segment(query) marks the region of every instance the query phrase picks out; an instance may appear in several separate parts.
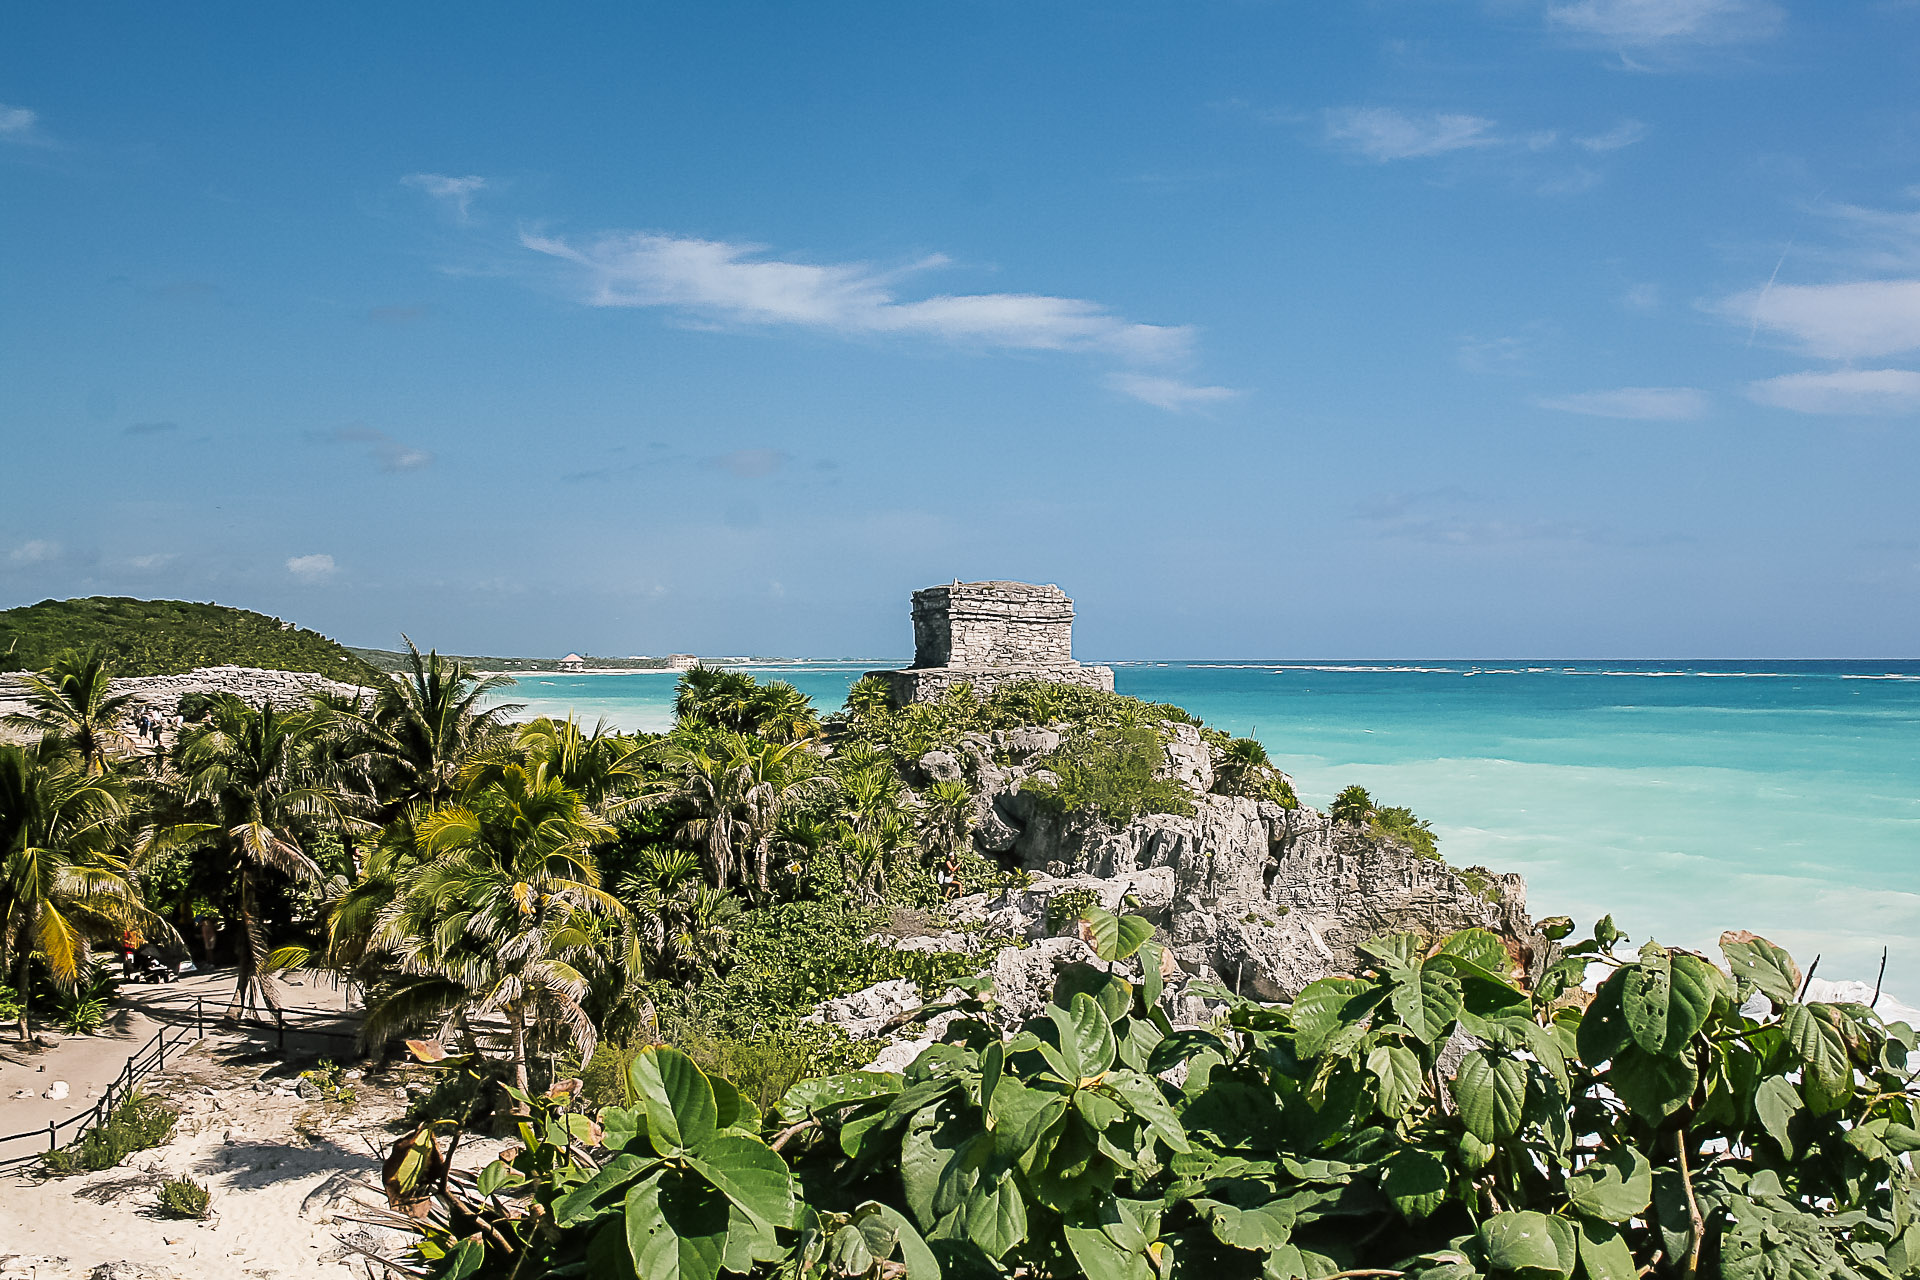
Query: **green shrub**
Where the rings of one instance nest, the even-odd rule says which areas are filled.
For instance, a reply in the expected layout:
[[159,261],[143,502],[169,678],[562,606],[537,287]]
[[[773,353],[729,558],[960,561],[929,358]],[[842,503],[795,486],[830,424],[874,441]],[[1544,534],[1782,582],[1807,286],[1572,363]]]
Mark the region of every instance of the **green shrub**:
[[187,1177],[167,1180],[159,1189],[158,1202],[159,1212],[165,1218],[198,1220],[206,1217],[210,1207],[210,1192],[206,1187]]
[[1049,935],[1061,935],[1076,925],[1087,908],[1098,905],[1098,894],[1090,888],[1075,888],[1056,895],[1048,901],[1046,912],[1046,924]]
[[1345,787],[1338,793],[1329,809],[1329,814],[1334,820],[1361,826],[1374,836],[1395,841],[1410,848],[1421,857],[1436,859],[1440,858],[1437,837],[1428,822],[1419,818],[1404,806],[1378,807],[1365,788],[1356,784]]
[[105,1001],[98,998],[84,998],[63,1006],[57,1012],[57,1021],[62,1031],[69,1035],[92,1035],[106,1022],[107,1010]]
[[314,1068],[302,1071],[299,1076],[319,1088],[323,1101],[351,1105],[357,1098],[356,1089],[346,1081],[346,1069],[343,1065],[322,1059]]
[[1164,748],[1157,732],[1146,725],[1115,725],[1087,734],[1076,734],[1040,762],[1057,780],[1029,777],[1022,789],[1039,796],[1058,812],[1094,810],[1106,821],[1123,826],[1144,813],[1192,814],[1194,808],[1191,796],[1180,783],[1156,775],[1165,760]]
[[179,1113],[161,1100],[140,1092],[136,1092],[114,1110],[107,1120],[86,1133],[78,1142],[42,1156],[42,1170],[52,1176],[65,1176],[76,1173],[97,1171],[115,1167],[133,1153],[163,1145],[171,1139]]

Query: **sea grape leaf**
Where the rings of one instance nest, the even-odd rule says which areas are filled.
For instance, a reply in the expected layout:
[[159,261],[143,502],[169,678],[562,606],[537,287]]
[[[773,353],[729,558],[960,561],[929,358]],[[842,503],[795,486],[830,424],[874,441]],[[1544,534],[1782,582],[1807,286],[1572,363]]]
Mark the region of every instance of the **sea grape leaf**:
[[[904,1086],[903,1078],[896,1073],[851,1072],[805,1080],[794,1085],[783,1097],[775,1109],[781,1121],[791,1124],[822,1112],[899,1094]],[[607,1123],[603,1113],[602,1122]]]
[[1256,1208],[1244,1210],[1222,1203],[1211,1204],[1207,1212],[1208,1223],[1215,1237],[1221,1242],[1235,1248],[1263,1252],[1272,1250],[1288,1242],[1295,1217],[1292,1209],[1285,1201],[1273,1201]]
[[1745,931],[1730,930],[1721,935],[1719,942],[1736,982],[1756,987],[1779,1007],[1796,1001],[1803,981],[1801,972],[1788,953],[1766,939]]
[[1430,1044],[1444,1037],[1462,1010],[1460,983],[1454,976],[1426,964],[1414,969],[1394,970],[1390,1004],[1398,1019],[1423,1042]]
[[1618,1227],[1609,1223],[1587,1219],[1578,1223],[1578,1256],[1588,1280],[1638,1280],[1639,1272],[1629,1246]]
[[1808,1109],[1817,1115],[1838,1109],[1852,1094],[1852,1070],[1845,1043],[1827,1007],[1795,1003],[1787,1006],[1782,1014],[1780,1024],[1786,1043],[1804,1067],[1804,1092]]
[[1615,1057],[1608,1079],[1612,1088],[1634,1113],[1658,1125],[1688,1101],[1699,1081],[1693,1064],[1681,1058],[1650,1055],[1636,1045],[1630,1045]]
[[1380,961],[1385,969],[1410,968],[1416,965],[1425,949],[1425,942],[1420,936],[1412,933],[1397,933],[1374,937],[1357,947],[1361,952]]
[[1117,1051],[1110,1020],[1092,997],[1082,993],[1073,997],[1068,1019],[1064,1022],[1056,1016],[1052,1019],[1061,1031],[1063,1049],[1070,1052],[1070,1061],[1077,1064],[1080,1080],[1101,1075],[1112,1067]]
[[1622,1224],[1643,1213],[1652,1199],[1652,1166],[1645,1156],[1633,1147],[1623,1146],[1603,1152],[1581,1172],[1565,1180],[1570,1206],[1586,1217],[1613,1224]]
[[1418,1221],[1437,1211],[1445,1201],[1449,1178],[1444,1162],[1431,1152],[1418,1147],[1407,1147],[1393,1154],[1385,1163],[1379,1189],[1405,1218]]
[[1382,1045],[1372,1050],[1366,1061],[1367,1068],[1378,1080],[1379,1109],[1390,1119],[1399,1119],[1421,1092],[1424,1081],[1420,1060],[1412,1051],[1400,1045]]
[[718,1110],[714,1091],[704,1072],[681,1051],[665,1046],[646,1047],[629,1066],[629,1080],[646,1113],[649,1140],[661,1156],[676,1155],[709,1139],[718,1127]]
[[1498,1270],[1511,1272],[1525,1280],[1564,1280],[1572,1274],[1577,1258],[1576,1231],[1570,1220],[1532,1211],[1497,1213],[1481,1224],[1478,1237],[1490,1265]]
[[1470,964],[1496,978],[1506,978],[1514,970],[1514,962],[1504,943],[1494,933],[1478,927],[1457,931],[1441,944],[1438,954],[1457,958]]
[[1494,1143],[1516,1133],[1524,1110],[1528,1069],[1524,1061],[1485,1050],[1477,1050],[1465,1056],[1453,1083],[1453,1090],[1460,1114],[1469,1132],[1483,1142]]
[[623,1152],[615,1156],[591,1178],[558,1198],[552,1208],[554,1225],[561,1228],[573,1227],[594,1217],[605,1208],[611,1206],[629,1184],[658,1166],[659,1161]]

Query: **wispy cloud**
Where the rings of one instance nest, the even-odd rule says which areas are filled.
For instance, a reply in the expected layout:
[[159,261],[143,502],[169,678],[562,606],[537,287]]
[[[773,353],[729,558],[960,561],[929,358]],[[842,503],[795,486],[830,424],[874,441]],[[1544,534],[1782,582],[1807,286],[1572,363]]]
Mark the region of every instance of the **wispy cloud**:
[[289,558],[285,563],[286,570],[297,579],[307,582],[317,582],[329,579],[337,573],[337,563],[331,554],[310,554]]
[[42,539],[33,539],[20,544],[9,553],[8,559],[11,564],[26,566],[49,563],[61,557],[63,548],[58,542]]
[[138,570],[151,570],[164,567],[178,558],[178,553],[151,553],[131,557],[126,561],[129,566]]
[[477,174],[458,177],[432,173],[415,173],[404,176],[401,180],[402,184],[420,190],[433,197],[448,203],[460,221],[467,222],[473,197],[488,186],[487,180]]
[[1453,487],[1420,492],[1382,494],[1363,504],[1354,513],[1383,537],[1452,547],[1488,547],[1549,542],[1584,543],[1600,540],[1602,535],[1589,526],[1573,522],[1536,518],[1489,518],[1474,509],[1481,505],[1474,497]]
[[1614,152],[1637,144],[1647,136],[1647,126],[1641,121],[1630,119],[1621,122],[1613,128],[1599,134],[1574,137],[1575,144],[1588,151],[1598,153]]
[[962,346],[1092,352],[1136,363],[1181,359],[1192,350],[1191,328],[1129,322],[1098,302],[1039,294],[1003,293],[902,298],[902,282],[911,275],[949,264],[938,254],[889,272],[862,262],[819,264],[768,256],[765,246],[646,233],[615,233],[579,243],[528,232],[520,237],[527,248],[574,265],[585,283],[585,301],[597,306],[664,308],[712,323],[799,327],[843,335],[907,335],[931,338]]
[[1536,399],[1534,403],[1543,408],[1564,412],[1617,419],[1656,421],[1676,421],[1698,419],[1710,408],[1707,395],[1699,389],[1686,387],[1626,387]]
[[309,432],[306,437],[317,442],[359,444],[369,445],[367,455],[378,462],[382,471],[395,472],[422,469],[433,462],[435,456],[429,451],[405,444],[386,432],[361,425],[356,425],[328,431]]
[[1885,357],[1920,349],[1920,278],[1807,285],[1771,285],[1735,294],[1707,305],[1709,310],[1752,331],[1764,330],[1782,337],[1810,355],[1838,360]]
[[1171,412],[1184,413],[1237,398],[1241,393],[1233,388],[1192,384],[1171,378],[1133,373],[1114,373],[1105,380],[1109,388],[1129,397]]
[[1501,140],[1494,134],[1495,122],[1488,118],[1464,113],[1442,112],[1411,114],[1389,106],[1357,106],[1331,109],[1324,113],[1326,139],[1333,145],[1378,162],[1437,156],[1464,150],[1498,146]]
[[1648,51],[1677,46],[1725,45],[1764,39],[1775,33],[1782,16],[1780,8],[1769,0],[1555,0],[1546,6],[1548,24],[1573,36],[1624,49]]
[[40,128],[38,114],[34,110],[0,103],[0,143],[9,143],[19,145],[48,145],[49,141]]
[[1920,372],[1900,369],[1841,369],[1829,371],[1793,373],[1750,383],[1747,394],[1759,403],[1802,413],[1824,415],[1895,415],[1920,413]]

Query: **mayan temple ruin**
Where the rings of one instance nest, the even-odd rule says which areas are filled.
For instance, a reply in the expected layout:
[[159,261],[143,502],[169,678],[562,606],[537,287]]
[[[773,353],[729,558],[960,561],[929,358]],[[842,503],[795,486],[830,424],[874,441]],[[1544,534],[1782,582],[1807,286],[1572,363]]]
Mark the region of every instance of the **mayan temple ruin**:
[[1073,602],[1057,586],[998,581],[955,583],[916,590],[911,601],[916,654],[912,668],[871,673],[887,679],[896,706],[936,699],[949,689],[965,682],[983,696],[1002,684],[1018,680],[1041,680],[1114,690],[1114,676],[1110,667],[1081,665],[1072,658]]

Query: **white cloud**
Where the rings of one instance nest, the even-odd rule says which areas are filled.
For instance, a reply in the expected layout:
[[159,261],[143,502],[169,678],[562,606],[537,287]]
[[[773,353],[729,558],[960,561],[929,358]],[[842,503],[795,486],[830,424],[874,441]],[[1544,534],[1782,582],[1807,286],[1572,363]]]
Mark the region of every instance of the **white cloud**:
[[1482,148],[1496,145],[1501,141],[1491,133],[1496,123],[1487,118],[1461,113],[1433,113],[1417,116],[1389,107],[1350,107],[1328,110],[1325,114],[1326,137],[1330,143],[1379,162],[1435,156],[1466,149]]
[[38,115],[31,109],[0,104],[0,141],[23,143],[35,142],[40,140],[37,128]]
[[327,554],[312,554],[289,558],[285,563],[286,569],[295,577],[308,582],[318,582],[329,578],[337,572],[336,562],[332,556]]
[[710,321],[758,325],[789,325],[847,335],[900,334],[930,337],[957,344],[1018,349],[1099,352],[1131,362],[1177,360],[1191,350],[1191,328],[1129,322],[1095,301],[1031,294],[938,295],[909,301],[899,298],[899,281],[910,273],[946,265],[944,256],[928,257],[900,271],[886,272],[865,263],[816,264],[767,257],[763,246],[645,233],[615,233],[582,244],[523,232],[522,243],[529,249],[574,264],[584,273],[590,305],[673,308]]
[[382,471],[393,472],[420,469],[433,463],[434,455],[429,451],[404,444],[386,432],[358,424],[326,432],[309,432],[307,438],[323,441],[347,443],[363,443],[369,445],[369,456],[378,461]]
[[147,570],[163,567],[178,558],[177,553],[150,553],[129,558],[127,563],[133,568]]
[[1557,0],[1547,5],[1547,22],[1573,34],[1611,45],[1644,49],[1675,45],[1712,45],[1736,43],[1764,38],[1772,34],[1780,22],[1781,10],[1769,0]]
[[1185,412],[1237,398],[1242,393],[1229,387],[1195,385],[1169,378],[1130,373],[1116,373],[1105,379],[1108,387],[1125,395],[1170,412]]
[[1773,285],[1736,294],[1710,305],[1709,309],[1732,321],[1782,335],[1813,356],[1844,360],[1889,356],[1920,349],[1920,279],[1851,282],[1819,285]]
[[62,549],[59,543],[47,540],[35,539],[21,544],[10,553],[8,558],[11,563],[19,565],[30,565],[46,563],[59,558]]
[[401,182],[451,204],[462,222],[467,220],[472,199],[477,192],[487,188],[488,184],[484,178],[476,175],[460,177],[429,173],[415,173],[402,177]]
[[1779,376],[1749,384],[1748,393],[1756,402],[1801,413],[1831,415],[1871,415],[1920,413],[1920,372],[1898,369],[1843,369],[1825,372],[1805,372]]
[[1542,398],[1534,401],[1539,407],[1564,412],[1619,419],[1658,421],[1674,421],[1695,419],[1704,415],[1709,407],[1708,397],[1700,389],[1684,387],[1627,387]]
[[1629,119],[1623,121],[1612,129],[1600,134],[1576,137],[1575,143],[1590,152],[1605,153],[1616,151],[1635,145],[1647,136],[1647,126],[1641,121]]

